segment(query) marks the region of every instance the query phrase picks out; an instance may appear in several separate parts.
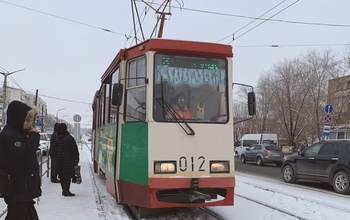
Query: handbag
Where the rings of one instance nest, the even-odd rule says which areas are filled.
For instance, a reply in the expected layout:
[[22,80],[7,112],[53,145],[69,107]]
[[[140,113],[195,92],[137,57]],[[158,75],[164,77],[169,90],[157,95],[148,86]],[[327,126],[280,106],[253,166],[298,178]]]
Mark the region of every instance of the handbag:
[[75,167],[74,165],[75,177],[73,179],[73,183],[80,184],[81,184],[82,180],[80,171],[81,169],[80,165],[76,165]]
[[6,198],[12,195],[14,186],[13,185],[13,180],[7,170],[0,169],[0,198]]

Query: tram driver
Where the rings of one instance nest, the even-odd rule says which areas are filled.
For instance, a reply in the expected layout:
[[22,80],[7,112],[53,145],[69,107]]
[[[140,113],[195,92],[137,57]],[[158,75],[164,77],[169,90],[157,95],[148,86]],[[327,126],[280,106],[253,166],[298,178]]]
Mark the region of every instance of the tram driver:
[[172,109],[171,110],[176,119],[181,119],[179,118],[187,119],[192,118],[192,114],[190,109],[187,107],[186,102],[185,95],[181,92],[182,93],[178,93],[175,98],[175,103],[171,105]]

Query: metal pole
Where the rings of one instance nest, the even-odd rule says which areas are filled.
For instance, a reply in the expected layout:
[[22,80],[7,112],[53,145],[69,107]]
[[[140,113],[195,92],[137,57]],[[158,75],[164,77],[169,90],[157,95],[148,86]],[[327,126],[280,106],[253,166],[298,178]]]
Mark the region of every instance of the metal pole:
[[4,77],[3,92],[3,98],[2,119],[2,127],[4,127],[6,122],[6,117],[5,110],[7,106],[7,99],[6,94],[7,80],[7,76],[8,76],[14,73],[25,70],[26,69],[19,69],[21,70],[17,70],[12,72],[0,72]]
[[66,108],[60,108],[62,109],[58,109],[56,113],[56,122],[59,122],[58,116],[58,112],[65,109]]

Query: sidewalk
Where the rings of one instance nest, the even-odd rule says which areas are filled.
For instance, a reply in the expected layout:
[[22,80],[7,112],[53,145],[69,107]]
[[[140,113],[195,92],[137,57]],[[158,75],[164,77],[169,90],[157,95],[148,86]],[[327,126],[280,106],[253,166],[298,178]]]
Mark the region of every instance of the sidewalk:
[[[71,184],[70,191],[76,195],[72,197],[66,197],[62,196],[62,191],[60,183],[51,183],[50,178],[45,176],[42,179],[42,195],[39,199],[35,199],[36,207],[40,220],[114,220],[129,219],[123,210],[121,206],[117,205],[112,197],[106,192],[104,180],[100,179],[97,174],[93,173],[90,153],[89,148],[85,147],[79,151],[80,155],[80,160],[82,180],[82,184]],[[5,206],[2,198],[0,206],[1,210]],[[0,220],[2,220],[6,217],[3,216]]]

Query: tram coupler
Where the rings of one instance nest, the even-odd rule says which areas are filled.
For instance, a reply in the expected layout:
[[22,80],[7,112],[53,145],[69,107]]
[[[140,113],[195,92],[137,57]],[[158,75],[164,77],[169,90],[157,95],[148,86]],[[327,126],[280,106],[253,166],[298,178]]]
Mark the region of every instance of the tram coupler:
[[209,201],[211,200],[211,196],[207,194],[202,193],[198,191],[194,191],[194,189],[189,196],[189,200],[192,202],[196,200],[204,200]]
[[192,178],[191,183],[191,194],[189,195],[189,199],[191,202],[197,200],[210,200],[211,198],[211,196],[200,192],[198,191],[199,179],[197,178]]
[[192,178],[191,183],[191,189],[194,190],[198,190],[199,180],[198,178]]

